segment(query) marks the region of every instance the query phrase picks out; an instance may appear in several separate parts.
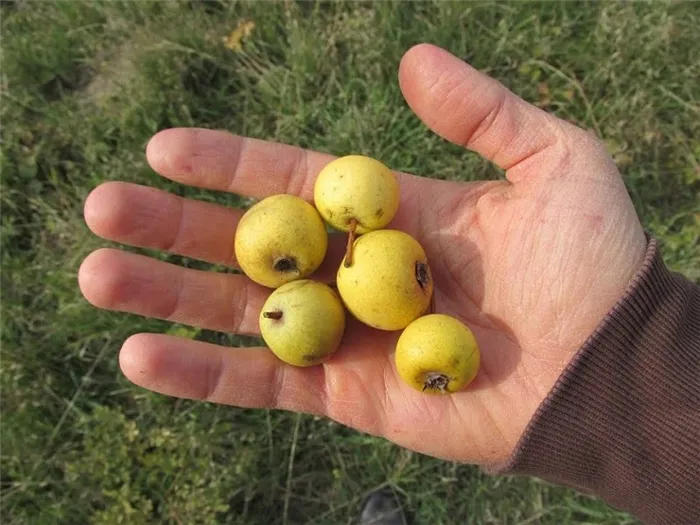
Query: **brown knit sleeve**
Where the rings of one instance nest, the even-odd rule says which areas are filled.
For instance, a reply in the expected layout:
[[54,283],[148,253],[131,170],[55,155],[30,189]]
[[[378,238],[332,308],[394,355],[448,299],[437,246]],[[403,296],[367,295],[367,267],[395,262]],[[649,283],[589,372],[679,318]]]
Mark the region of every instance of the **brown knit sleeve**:
[[521,474],[533,476],[598,495],[612,506],[628,511],[649,525],[696,525],[700,523],[700,287],[678,274],[669,271],[662,261],[656,241],[651,238],[643,266],[624,295],[578,352],[535,414],[508,462],[487,470],[494,474]]

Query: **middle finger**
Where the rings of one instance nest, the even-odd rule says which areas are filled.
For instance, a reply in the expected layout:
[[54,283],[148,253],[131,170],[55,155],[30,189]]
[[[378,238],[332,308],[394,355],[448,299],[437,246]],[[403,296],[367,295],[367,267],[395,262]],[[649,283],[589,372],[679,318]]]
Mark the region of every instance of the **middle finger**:
[[[86,199],[84,212],[87,225],[96,234],[103,238],[132,246],[162,250],[216,264],[237,267],[234,250],[234,240],[236,228],[245,210],[230,208],[216,204],[183,198],[158,189],[125,182],[107,182],[97,187]],[[333,281],[344,252],[346,235],[330,234],[328,251],[322,265],[312,278],[325,282]]]

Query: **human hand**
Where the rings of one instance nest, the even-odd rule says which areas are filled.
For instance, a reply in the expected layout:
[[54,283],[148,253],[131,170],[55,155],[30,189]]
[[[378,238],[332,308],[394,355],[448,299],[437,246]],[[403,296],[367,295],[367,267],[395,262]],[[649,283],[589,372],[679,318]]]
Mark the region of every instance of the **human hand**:
[[[326,364],[304,369],[286,365],[262,349],[234,349],[158,334],[137,334],[125,341],[120,354],[121,370],[137,385],[168,395],[247,407],[268,407],[318,414],[426,454],[471,463],[491,463],[506,460],[535,411],[571,358],[625,289],[644,258],[646,238],[617,169],[601,143],[589,133],[531,106],[496,82],[439,48],[422,44],[410,50],[400,63],[399,82],[408,104],[427,125],[444,138],[479,153],[506,170],[507,181],[464,183],[437,181],[399,173],[402,206],[390,227],[408,232],[425,247],[434,277],[436,311],[460,318],[473,330],[482,350],[482,366],[476,379],[464,392],[443,396],[424,395],[404,385],[394,369],[392,352],[399,333],[379,332],[350,319],[342,346]],[[110,249],[100,249],[86,257],[78,277],[83,294],[93,305],[228,332],[258,334],[258,313],[269,291],[242,276],[186,269],[147,257]],[[148,163],[161,175],[181,183],[260,198],[274,193],[292,193],[312,201],[315,175],[333,158],[327,155],[208,130],[174,129],[160,132],[148,143]],[[113,181],[95,189],[85,203],[85,221],[98,236],[131,245],[159,249],[215,263],[232,264],[234,231],[243,211],[185,199],[155,189]],[[317,278],[331,280],[343,254],[343,239],[336,239]]]

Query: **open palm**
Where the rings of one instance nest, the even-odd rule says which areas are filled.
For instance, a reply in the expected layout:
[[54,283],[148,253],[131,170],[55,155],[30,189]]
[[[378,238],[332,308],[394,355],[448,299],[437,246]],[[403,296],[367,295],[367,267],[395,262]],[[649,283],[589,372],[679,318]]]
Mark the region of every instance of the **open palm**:
[[[460,183],[437,181],[399,173],[402,205],[390,227],[410,232],[425,247],[435,279],[435,311],[459,317],[474,331],[482,350],[482,369],[468,390],[450,396],[426,396],[401,383],[391,357],[399,333],[374,331],[351,319],[341,349],[324,365],[303,369],[287,366],[262,349],[233,349],[157,334],[140,334],[127,339],[120,354],[121,369],[135,383],[165,394],[248,407],[270,407],[325,415],[342,423],[433,456],[483,464],[502,461],[508,456],[537,408],[582,343],[623,292],[644,257],[646,239],[617,170],[601,144],[588,133],[532,107],[497,83],[437,47],[420,45],[407,52],[398,76],[408,104],[438,134],[481,154],[506,170],[507,181]],[[197,271],[117,250],[101,249],[89,255],[80,269],[80,286],[87,299],[99,307],[131,312],[222,331],[257,335],[258,313],[269,292],[241,275]],[[148,145],[149,164],[160,174],[181,183],[260,198],[274,193],[292,193],[311,201],[315,176],[332,156],[201,129],[172,129],[157,134]],[[87,224],[99,236],[129,244],[160,249],[216,263],[233,264],[233,237],[241,211],[185,199],[152,188],[115,182],[97,187],[84,206]],[[343,241],[337,238],[317,278],[331,280],[342,257]]]

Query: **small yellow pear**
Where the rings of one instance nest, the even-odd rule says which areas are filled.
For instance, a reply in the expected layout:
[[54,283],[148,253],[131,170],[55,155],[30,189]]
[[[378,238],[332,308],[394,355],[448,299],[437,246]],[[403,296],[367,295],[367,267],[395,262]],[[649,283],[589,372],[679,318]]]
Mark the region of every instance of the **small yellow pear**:
[[345,314],[341,301],[330,287],[322,283],[309,280],[298,280],[284,285],[273,291],[265,303],[260,314],[259,323],[262,337],[273,353],[281,360],[291,365],[303,367],[319,364],[331,355],[338,348],[345,329]]
[[291,195],[281,194],[266,198],[251,207],[240,220],[236,231],[234,246],[236,259],[242,270],[248,277],[257,283],[270,288],[276,288],[287,282],[303,278],[311,274],[320,266],[326,254],[328,242],[328,235],[325,224],[317,211],[312,205],[301,199]]
[[361,234],[384,228],[391,221],[399,207],[400,194],[399,185],[392,171],[382,163],[369,157],[358,155],[348,155],[332,161],[321,170],[315,183],[314,194],[315,205],[325,220],[335,228],[341,231],[350,231],[353,218],[356,222],[356,231]]
[[402,380],[415,389],[423,392],[436,394],[453,393],[463,389],[476,377],[480,364],[480,351],[476,340],[471,330],[455,318],[441,314],[432,314],[421,317],[410,324],[402,333],[397,343],[395,358],[396,368]]
[[352,262],[348,265],[342,262],[337,274],[337,285],[341,298],[352,315],[365,324],[374,328],[391,331],[402,329],[426,311],[430,304],[433,291],[433,281],[425,252],[419,243],[407,233],[395,230],[378,230],[361,236],[353,244]]

